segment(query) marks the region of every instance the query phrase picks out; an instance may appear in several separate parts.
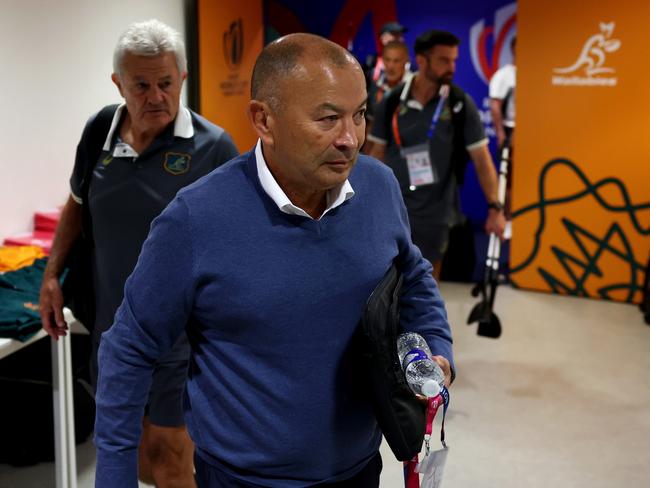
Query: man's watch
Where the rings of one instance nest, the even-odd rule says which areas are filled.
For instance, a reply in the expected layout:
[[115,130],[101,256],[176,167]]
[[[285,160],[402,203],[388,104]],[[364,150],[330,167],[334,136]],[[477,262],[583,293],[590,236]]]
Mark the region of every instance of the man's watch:
[[503,211],[503,205],[498,202],[489,202],[488,205],[488,209],[493,209],[499,212]]

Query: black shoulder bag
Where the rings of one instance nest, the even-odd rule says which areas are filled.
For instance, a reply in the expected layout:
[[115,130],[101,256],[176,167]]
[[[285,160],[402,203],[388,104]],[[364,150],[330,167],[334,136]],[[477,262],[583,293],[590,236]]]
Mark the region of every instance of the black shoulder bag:
[[394,263],[370,296],[359,326],[360,341],[365,368],[364,374],[368,381],[371,400],[378,423],[386,440],[397,459],[401,461],[411,460],[421,449],[424,437],[426,424],[426,406],[418,400],[408,386],[398,358],[397,349],[397,337],[400,330],[399,317],[399,300],[401,295],[402,277]]
[[84,174],[81,184],[82,212],[82,227],[80,235],[73,244],[66,260],[67,273],[62,286],[65,304],[72,312],[76,319],[80,321],[88,330],[93,330],[95,318],[95,302],[92,266],[92,249],[94,245],[92,234],[92,223],[89,205],[89,190],[93,172],[96,164],[102,152],[102,148],[118,105],[108,105],[101,110],[90,125],[86,143],[87,147]]
[[456,178],[456,181],[459,186],[464,183],[466,168],[471,158],[466,148],[464,133],[464,129],[466,114],[466,110],[465,93],[461,88],[452,83],[450,86],[449,99],[449,105],[451,109],[451,114],[454,133],[453,138],[453,146],[451,158],[452,169]]

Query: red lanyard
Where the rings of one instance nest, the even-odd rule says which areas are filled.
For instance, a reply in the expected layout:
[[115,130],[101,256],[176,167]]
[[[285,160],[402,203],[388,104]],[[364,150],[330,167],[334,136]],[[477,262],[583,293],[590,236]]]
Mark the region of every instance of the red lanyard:
[[[425,438],[426,453],[429,454],[429,442],[432,432],[433,422],[439,408],[444,405],[443,410],[443,417],[441,431],[441,443],[446,448],[444,428],[444,422],[449,402],[449,394],[447,389],[443,388],[441,392],[437,397],[428,399]],[[403,462],[405,488],[419,488],[419,474],[415,471],[419,461],[417,454],[412,460]]]
[[392,127],[394,140],[397,146],[401,148],[402,144],[401,138],[399,133],[398,120],[398,111],[399,111],[401,107],[401,102],[395,110],[392,117]]
[[380,103],[383,98],[383,96],[385,91],[383,87],[379,86],[375,97],[375,103],[378,104]]
[[433,422],[438,410],[441,405],[444,405],[443,412],[443,417],[441,429],[441,443],[446,447],[445,441],[444,424],[446,411],[448,404],[448,400],[445,399],[445,394],[449,395],[444,388],[440,395],[434,398],[429,399],[427,411],[427,421],[425,435],[425,440],[427,451],[429,450],[429,444],[428,446],[429,439],[432,433]]

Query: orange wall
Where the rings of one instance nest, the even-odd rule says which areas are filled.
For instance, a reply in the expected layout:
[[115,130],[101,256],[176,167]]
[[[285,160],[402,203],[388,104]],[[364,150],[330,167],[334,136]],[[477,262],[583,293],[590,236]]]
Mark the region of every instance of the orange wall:
[[256,140],[256,136],[247,118],[245,110],[250,98],[250,79],[255,60],[263,47],[264,38],[262,0],[198,0],[200,99],[200,110],[203,116],[224,128],[233,138],[241,153],[252,148]]
[[[650,2],[642,0],[584,2],[580,0],[518,0],[517,84],[517,114],[513,190],[513,237],[511,253],[512,278],[515,284],[524,288],[639,302],[643,268],[650,253],[650,100],[648,60],[650,56]],[[561,76],[575,85],[553,85],[553,76]],[[604,82],[613,86],[593,85]],[[565,73],[555,71],[566,68]]]

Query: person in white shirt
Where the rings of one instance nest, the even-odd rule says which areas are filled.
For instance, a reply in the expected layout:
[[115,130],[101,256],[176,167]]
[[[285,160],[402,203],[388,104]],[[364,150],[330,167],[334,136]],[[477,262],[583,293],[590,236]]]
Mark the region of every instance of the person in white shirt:
[[511,138],[515,125],[515,96],[516,76],[515,53],[516,38],[513,38],[510,45],[512,52],[512,62],[503,66],[495,72],[490,81],[489,87],[490,105],[493,123],[496,130],[498,144],[501,149],[506,139]]
[[[498,146],[500,150],[507,144],[510,148],[510,153],[505,205],[504,206],[505,217],[509,221],[511,217],[511,190],[513,175],[513,137],[515,125],[515,100],[516,72],[515,57],[516,37],[513,37],[510,44],[512,55],[512,62],[503,66],[495,72],[490,81],[489,87],[490,105],[493,123],[496,131]],[[510,231],[506,231],[507,236]]]

